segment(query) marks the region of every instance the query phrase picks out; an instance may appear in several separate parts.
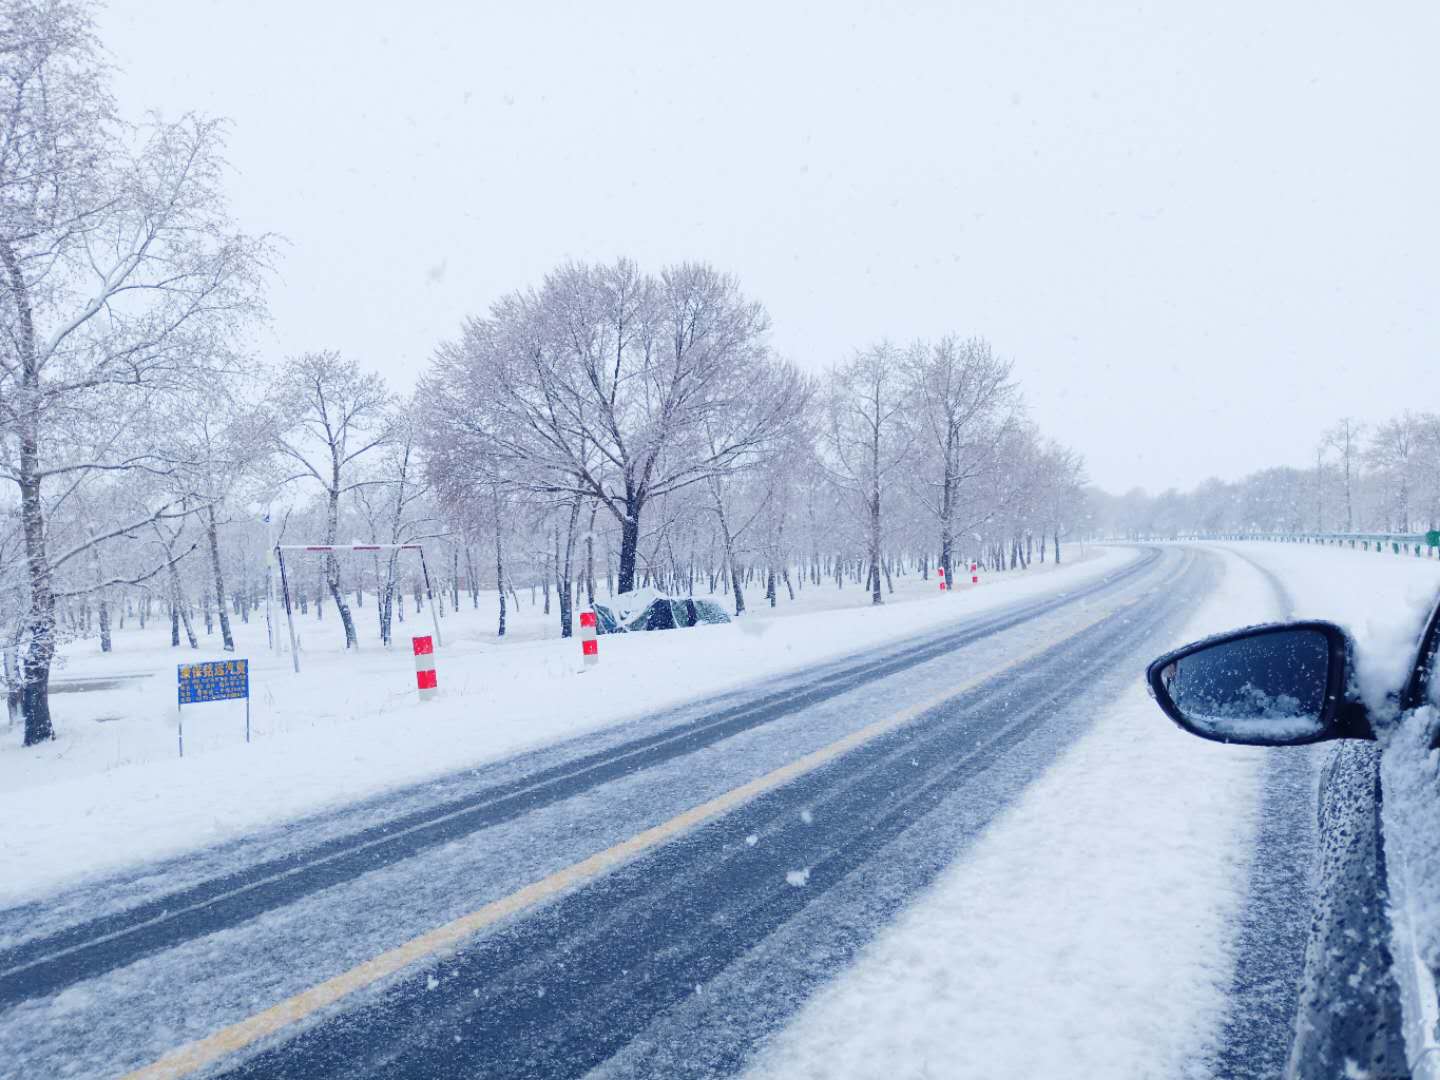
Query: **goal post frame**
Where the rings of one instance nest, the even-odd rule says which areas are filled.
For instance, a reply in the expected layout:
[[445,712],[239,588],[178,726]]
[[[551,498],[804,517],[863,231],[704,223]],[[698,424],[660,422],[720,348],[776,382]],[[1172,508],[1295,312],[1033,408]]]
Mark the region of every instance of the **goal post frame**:
[[416,551],[419,556],[426,597],[431,609],[435,647],[443,645],[431,581],[422,544],[407,544],[364,544],[338,545],[276,544],[273,549],[278,566],[283,600],[291,644],[291,652],[294,671],[298,674],[300,670],[299,651],[284,556],[285,551],[334,554],[338,552]]

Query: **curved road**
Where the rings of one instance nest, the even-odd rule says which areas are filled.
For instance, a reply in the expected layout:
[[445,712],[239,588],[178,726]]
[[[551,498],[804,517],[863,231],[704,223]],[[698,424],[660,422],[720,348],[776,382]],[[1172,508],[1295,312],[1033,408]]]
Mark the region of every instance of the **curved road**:
[[608,1075],[725,1076],[742,1067],[753,1050],[965,848],[1135,678],[1159,641],[1170,640],[1215,580],[1219,560],[1191,549],[1147,549],[1107,579],[754,687],[282,828],[0,914],[0,1076],[89,1075],[283,1077],[578,1077],[599,1068]]

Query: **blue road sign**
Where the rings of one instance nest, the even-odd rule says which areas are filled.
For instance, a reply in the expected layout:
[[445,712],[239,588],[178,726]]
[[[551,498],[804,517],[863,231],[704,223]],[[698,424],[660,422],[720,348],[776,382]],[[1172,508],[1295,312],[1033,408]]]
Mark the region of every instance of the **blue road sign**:
[[177,669],[178,685],[178,703],[182,705],[236,699],[249,698],[248,659],[234,659],[179,665]]
[[223,660],[177,665],[178,703],[180,710],[178,728],[179,755],[183,758],[183,706],[188,705],[229,700],[244,699],[246,716],[246,742],[250,742],[250,716],[249,667],[247,658]]

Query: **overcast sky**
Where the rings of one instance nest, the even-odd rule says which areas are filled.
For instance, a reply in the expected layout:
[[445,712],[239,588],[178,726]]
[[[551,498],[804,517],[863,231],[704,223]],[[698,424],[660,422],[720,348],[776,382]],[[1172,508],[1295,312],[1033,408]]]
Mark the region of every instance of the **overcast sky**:
[[1084,453],[1092,480],[1108,488],[1190,486],[1212,474],[1231,479],[1264,465],[1311,462],[1319,431],[1343,413],[1374,421],[1405,408],[1439,409],[1440,177],[1437,4],[1253,3],[726,4],[235,2],[114,0],[101,22],[125,112],[197,110],[231,118],[232,207],[245,227],[286,237],[264,354],[337,347],[405,389],[462,319],[565,259],[707,260],[733,273],[772,312],[776,350],[813,371],[878,338],[981,333],[1015,363],[1033,416],[1046,432]]

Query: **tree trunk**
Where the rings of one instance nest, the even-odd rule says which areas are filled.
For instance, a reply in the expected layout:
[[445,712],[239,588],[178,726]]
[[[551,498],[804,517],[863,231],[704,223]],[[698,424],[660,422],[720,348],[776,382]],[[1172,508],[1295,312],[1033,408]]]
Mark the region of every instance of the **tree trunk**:
[[497,503],[497,521],[495,551],[496,557],[496,569],[498,604],[498,624],[497,637],[504,637],[506,632],[507,606],[502,537],[499,527]]
[[399,552],[391,550],[386,563],[385,577],[377,603],[379,614],[382,643],[388,646],[392,643],[397,593],[397,568]]
[[504,566],[501,510],[498,489],[492,487],[492,503],[495,533],[496,580],[499,613],[497,637],[504,637],[506,632],[507,613],[506,594],[506,580]]
[[23,677],[18,646],[12,642],[3,649],[3,668],[7,691],[7,710],[8,722],[11,726],[22,717]]
[[[97,620],[102,654],[112,652],[111,623],[108,590],[102,587],[97,592]],[[104,570],[98,545],[93,545],[90,552],[92,564],[96,578],[97,584],[104,581]]]
[[595,600],[594,543],[594,535],[595,523],[599,508],[598,504],[593,504],[591,510],[588,530],[586,537],[586,562],[585,579],[587,603],[593,609]]
[[870,502],[869,541],[869,579],[872,595],[872,605],[879,605],[883,603],[880,579],[880,547],[881,509],[878,482],[872,492]]
[[617,590],[621,594],[633,591],[634,587],[638,545],[640,533],[640,514],[644,503],[637,500],[627,500],[626,513],[621,523],[621,545],[619,559]]
[[472,610],[478,610],[479,585],[475,569],[472,548],[467,545],[465,549],[466,568],[468,587],[472,600]]
[[98,600],[98,626],[101,649],[102,653],[108,653],[112,651],[111,617],[107,598],[102,594]]
[[224,651],[230,652],[236,651],[228,612],[223,600],[225,589],[218,540],[218,528],[213,504],[207,508],[206,529],[217,600],[218,613]]
[[18,259],[9,244],[2,244],[0,250],[17,318],[14,343],[19,354],[20,377],[18,391],[12,390],[11,408],[18,418],[15,428],[19,452],[18,484],[30,598],[26,629],[28,640],[22,664],[23,676],[22,708],[25,716],[24,745],[29,746],[54,738],[48,699],[49,673],[55,650],[55,602],[52,570],[48,556],[42,498],[39,455],[42,390],[28,287]]
[[[178,574],[172,561],[170,568],[172,595],[172,609],[178,612],[180,621],[183,626],[189,647],[193,650],[198,648],[198,640],[195,633],[189,608],[182,595]],[[178,645],[178,640],[173,640],[172,645]]]
[[[333,552],[326,552],[326,584],[337,609],[342,624],[347,650],[358,644],[352,616],[341,587],[339,564]],[[328,494],[326,545],[333,545],[338,531],[339,472],[337,464],[332,475],[332,485]]]
[[387,591],[385,575],[382,571],[378,552],[372,555],[374,571],[377,623],[377,629],[382,646],[390,646],[390,621],[391,617],[390,598]]
[[[954,589],[953,544],[953,532],[955,481],[954,477],[957,435],[953,425],[947,425],[947,437],[941,498],[940,529],[940,558],[939,565],[944,571],[944,577],[947,589]],[[925,575],[928,581],[928,565]]]
[[556,587],[562,638],[570,638],[573,634],[573,605],[574,549],[581,501],[578,496],[572,500],[563,552],[561,547],[559,523],[555,527],[555,563]]
[[736,617],[742,615],[746,609],[741,576],[736,565],[733,544],[733,538],[728,527],[728,523],[718,491],[715,496],[717,512],[721,529],[725,569],[732,587]]

